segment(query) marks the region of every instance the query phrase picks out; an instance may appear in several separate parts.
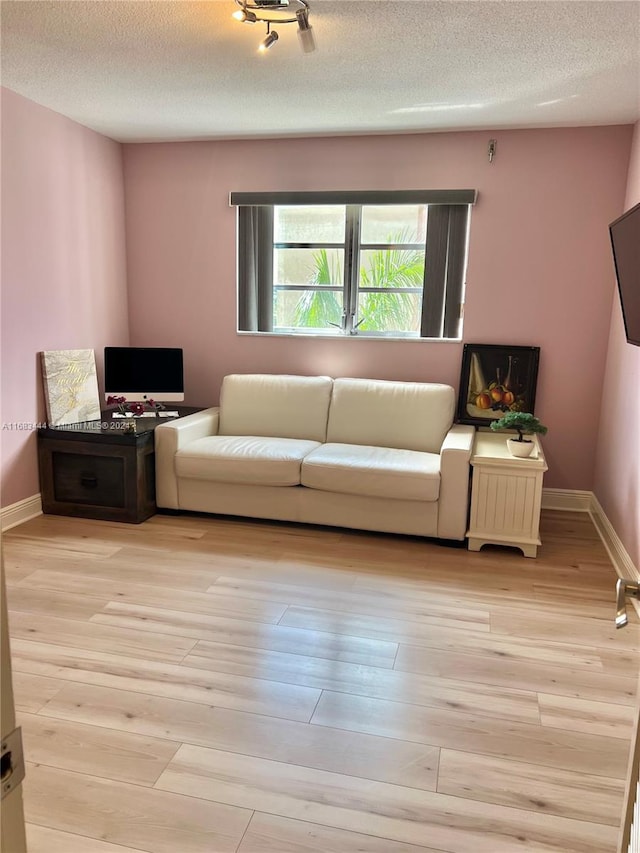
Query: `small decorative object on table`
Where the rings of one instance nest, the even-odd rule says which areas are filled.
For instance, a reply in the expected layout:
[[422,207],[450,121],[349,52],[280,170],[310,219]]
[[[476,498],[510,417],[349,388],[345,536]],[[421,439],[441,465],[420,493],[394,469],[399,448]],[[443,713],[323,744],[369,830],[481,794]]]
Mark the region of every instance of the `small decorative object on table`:
[[125,396],[109,396],[107,399],[107,405],[115,405],[117,410],[114,414],[114,417],[138,417],[143,415],[152,416],[158,413],[166,407],[163,404],[152,399],[148,399],[145,403],[139,402],[135,402],[128,404]]
[[[138,402],[133,402],[128,405],[125,396],[109,396],[107,399],[107,405],[115,405],[117,410],[113,414],[113,418],[124,418],[155,417],[159,412],[165,408],[163,404],[152,399],[148,399],[146,403]],[[135,432],[135,421],[131,420],[125,427],[125,432]]]
[[533,414],[524,412],[509,412],[501,418],[490,423],[491,430],[515,429],[518,433],[518,439],[512,438],[507,439],[507,446],[512,456],[522,458],[529,457],[534,449],[534,442],[529,439],[524,438],[524,434],[546,434],[548,430]]

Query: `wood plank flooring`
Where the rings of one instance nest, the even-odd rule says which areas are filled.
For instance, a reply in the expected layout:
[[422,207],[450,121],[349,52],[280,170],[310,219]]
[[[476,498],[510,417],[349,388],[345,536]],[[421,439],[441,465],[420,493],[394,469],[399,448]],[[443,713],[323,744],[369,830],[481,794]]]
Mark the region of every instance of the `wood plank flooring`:
[[533,853],[615,853],[639,673],[640,623],[634,613],[624,632],[613,627],[615,573],[588,517],[579,513],[545,512],[538,560],[524,559],[517,550],[493,547],[474,553],[414,538],[191,515],[154,517],[139,526],[42,515],[4,535],[16,703],[26,751],[25,805],[30,853]]

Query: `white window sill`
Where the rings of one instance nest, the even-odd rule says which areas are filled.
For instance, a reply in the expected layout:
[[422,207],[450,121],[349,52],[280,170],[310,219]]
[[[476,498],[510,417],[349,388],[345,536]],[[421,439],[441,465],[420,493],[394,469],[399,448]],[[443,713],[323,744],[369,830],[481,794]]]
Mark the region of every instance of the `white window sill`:
[[414,343],[425,343],[458,344],[462,343],[462,338],[430,338],[407,336],[388,336],[384,335],[378,336],[360,334],[352,335],[337,334],[330,332],[258,332],[237,330],[237,336],[244,336],[305,339],[305,338],[339,340],[387,342],[388,341]]

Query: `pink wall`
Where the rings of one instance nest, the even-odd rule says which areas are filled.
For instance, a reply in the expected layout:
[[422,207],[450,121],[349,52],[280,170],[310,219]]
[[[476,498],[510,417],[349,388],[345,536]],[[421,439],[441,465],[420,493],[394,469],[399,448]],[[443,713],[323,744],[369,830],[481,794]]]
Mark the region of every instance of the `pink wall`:
[[[624,196],[632,127],[601,127],[515,131],[124,145],[131,342],[137,345],[173,345],[185,347],[187,397],[196,406],[217,403],[221,378],[228,372],[264,371],[440,381],[458,386],[462,347],[459,343],[272,338],[236,334],[235,254],[235,213],[228,205],[228,191],[375,188],[477,188],[480,198],[473,212],[464,335],[465,341],[542,346],[536,412],[550,428],[545,444],[550,469],[544,484],[549,487],[591,490],[613,292],[607,223],[618,215]],[[486,158],[488,138],[498,139],[497,156],[491,165]]]
[[[39,421],[44,415],[37,354],[42,349],[93,347],[99,359],[103,345],[128,343],[127,298],[133,344],[185,346],[188,402],[205,405],[216,402],[222,375],[234,371],[295,372],[443,381],[458,385],[462,344],[331,339],[260,338],[235,333],[235,216],[227,201],[230,190],[456,187],[477,187],[480,199],[473,212],[464,338],[468,341],[540,345],[542,349],[536,411],[551,429],[544,443],[550,464],[546,486],[577,489],[593,488],[595,454],[599,447],[596,491],[631,553],[638,555],[638,441],[631,467],[613,452],[607,412],[628,410],[631,404],[621,391],[638,383],[637,350],[622,343],[622,324],[614,294],[607,224],[623,209],[632,127],[612,127],[467,133],[134,145],[124,146],[126,200],[123,189],[121,146],[9,91],[2,90],[2,276],[2,422]],[[2,506],[38,492],[34,433],[3,430]],[[640,196],[640,146],[636,127],[626,206]],[[498,153],[492,165],[486,159],[488,137],[498,138]],[[598,417],[604,386],[602,440],[598,446]],[[125,200],[126,216],[128,296],[125,271]],[[603,376],[612,317],[606,383]],[[631,501],[636,516],[625,515]]]
[[[124,199],[121,146],[8,90],[2,88],[2,423],[43,421],[44,407],[37,353],[43,349],[94,348],[99,361],[104,344],[128,344],[128,327],[124,225]],[[39,493],[35,432],[2,429],[2,507]]]
[[[605,390],[602,403],[594,491],[604,510],[638,570],[640,564],[640,348],[626,343],[622,314],[613,272],[611,270],[605,282],[614,292],[604,386]],[[617,211],[618,215],[640,202],[640,121],[635,125],[624,205]]]

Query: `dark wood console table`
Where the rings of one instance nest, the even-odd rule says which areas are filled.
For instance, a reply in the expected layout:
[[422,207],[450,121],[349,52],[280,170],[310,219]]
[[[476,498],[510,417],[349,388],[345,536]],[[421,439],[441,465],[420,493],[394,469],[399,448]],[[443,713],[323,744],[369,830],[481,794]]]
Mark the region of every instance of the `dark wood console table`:
[[[165,417],[113,418],[113,410],[102,412],[102,420],[56,427],[46,427],[38,429],[38,447],[40,486],[44,513],[132,523],[139,523],[156,513],[154,431],[158,425],[177,419]],[[179,417],[198,412],[200,408],[171,405],[170,410],[179,412]]]

